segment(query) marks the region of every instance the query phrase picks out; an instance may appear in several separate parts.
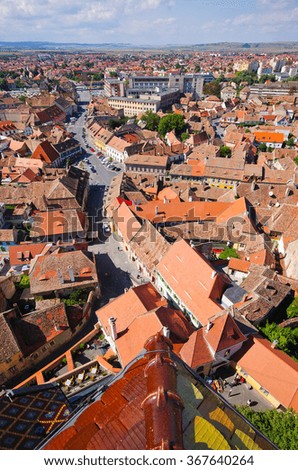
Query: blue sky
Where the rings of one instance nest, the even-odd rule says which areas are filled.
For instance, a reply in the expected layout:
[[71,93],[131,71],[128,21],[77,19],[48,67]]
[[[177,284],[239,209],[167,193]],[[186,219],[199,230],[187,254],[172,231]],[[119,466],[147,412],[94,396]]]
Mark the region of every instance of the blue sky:
[[298,0],[84,0],[0,0],[0,40],[4,41],[39,40],[43,41],[88,43],[121,42],[137,45],[193,44],[226,41],[252,42],[257,41],[281,41],[298,40]]

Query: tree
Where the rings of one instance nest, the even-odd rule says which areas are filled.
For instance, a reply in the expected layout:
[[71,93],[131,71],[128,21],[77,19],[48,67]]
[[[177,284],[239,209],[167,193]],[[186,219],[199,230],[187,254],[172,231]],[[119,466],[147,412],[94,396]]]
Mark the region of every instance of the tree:
[[0,78],[0,90],[8,90],[8,84],[6,78]]
[[294,159],[295,164],[298,166],[298,157],[297,155]]
[[226,260],[230,258],[239,258],[239,256],[237,252],[234,248],[228,247],[226,247],[223,252],[220,253],[219,258],[219,259]]
[[208,83],[204,84],[203,89],[203,93],[206,95],[214,95],[220,98],[220,93],[221,89],[220,84],[220,80],[217,79]]
[[259,83],[263,83],[267,81],[268,80],[272,82],[275,82],[276,80],[275,75],[271,74],[265,74],[261,76],[259,80]]
[[104,74],[101,72],[97,72],[99,73],[95,73],[91,75],[92,79],[95,81],[100,81],[104,78]]
[[224,158],[228,158],[231,157],[231,148],[227,146],[226,147],[225,145],[220,147],[220,157]]
[[287,317],[289,318],[293,318],[298,317],[298,298],[297,296],[289,306],[287,309]]
[[141,120],[145,122],[146,124],[146,128],[151,131],[156,131],[158,130],[158,126],[160,121],[160,117],[156,114],[149,110],[142,116]]
[[181,135],[181,139],[183,143],[184,142],[190,137],[190,134],[187,132],[183,132]]
[[267,151],[267,147],[265,143],[261,143],[260,145],[259,143],[258,150],[260,152],[265,152]]
[[298,341],[298,327],[294,328],[288,327],[281,327],[275,323],[266,322],[266,326],[258,328],[270,342],[276,341],[276,347],[292,357],[296,362],[298,359],[297,343]]
[[30,287],[30,280],[28,275],[24,274],[21,275],[20,282],[16,285],[21,289],[25,289]]
[[270,410],[262,412],[255,412],[252,408],[240,406],[236,409],[243,415],[281,450],[298,450],[298,436],[297,415],[293,410],[289,410],[284,413],[276,410]]
[[290,138],[284,142],[284,144],[286,147],[290,147],[291,148],[295,147],[295,139],[292,137]]
[[249,84],[247,85],[252,85],[258,81],[258,77],[256,73],[254,72],[242,71],[236,73],[236,77],[235,77],[231,80],[236,83],[238,85],[240,85],[240,83],[245,82]]
[[158,130],[159,134],[163,137],[165,136],[167,132],[169,132],[173,130],[179,135],[185,130],[186,126],[183,116],[178,114],[169,114],[169,115],[162,117],[159,122],[158,126]]

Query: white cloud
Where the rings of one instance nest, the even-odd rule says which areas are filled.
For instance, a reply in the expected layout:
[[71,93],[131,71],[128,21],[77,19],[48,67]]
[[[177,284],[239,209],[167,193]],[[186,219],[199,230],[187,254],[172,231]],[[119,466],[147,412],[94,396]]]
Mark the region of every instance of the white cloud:
[[170,42],[174,37],[183,43],[197,42],[201,35],[207,43],[225,40],[259,40],[268,32],[268,40],[293,37],[297,27],[298,16],[297,7],[297,0],[0,0],[0,38],[5,41],[22,40],[42,40],[76,42],[105,42],[106,36],[109,36],[108,41],[142,43]]
[[153,24],[156,25],[168,25],[172,24],[176,22],[176,19],[174,17],[171,17],[167,18],[159,18],[153,21]]

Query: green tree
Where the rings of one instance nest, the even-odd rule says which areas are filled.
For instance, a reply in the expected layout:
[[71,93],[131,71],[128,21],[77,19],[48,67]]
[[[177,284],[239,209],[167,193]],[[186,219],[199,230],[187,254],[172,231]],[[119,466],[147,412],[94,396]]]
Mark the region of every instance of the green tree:
[[221,92],[220,80],[217,79],[208,83],[204,84],[203,89],[203,93],[206,95],[214,95],[220,98],[220,90]]
[[298,317],[298,298],[297,296],[289,306],[287,309],[287,317],[289,318],[293,318]]
[[247,85],[251,85],[257,82],[258,81],[258,77],[256,73],[254,72],[242,71],[236,73],[236,77],[235,77],[231,80],[238,85],[240,85],[240,83],[245,82],[249,84]]
[[268,80],[272,82],[275,82],[276,80],[275,75],[271,74],[266,74],[262,75],[259,79],[259,83],[263,83],[267,81]]
[[239,256],[237,252],[234,248],[228,247],[226,247],[223,252],[220,253],[219,258],[219,259],[226,260],[230,258],[239,258]]
[[110,77],[114,77],[114,78],[118,77],[118,76],[117,72],[113,71],[112,71],[109,73]]
[[231,155],[232,152],[230,147],[224,145],[220,147],[220,157],[224,158],[228,158],[232,156]]
[[158,126],[160,121],[160,117],[156,114],[149,110],[142,116],[141,120],[145,122],[146,124],[146,128],[151,131],[156,131],[158,130]]
[[187,132],[183,132],[181,135],[181,139],[183,143],[184,142],[190,137],[190,134]]
[[95,81],[100,81],[104,78],[104,74],[101,72],[97,72],[99,73],[95,73],[91,75],[92,79]]
[[251,407],[238,406],[237,410],[242,414],[257,428],[277,446],[281,450],[298,450],[298,436],[297,415],[292,409],[285,412],[281,412],[276,410],[270,410],[262,412],[255,412]]
[[298,166],[298,157],[297,155],[294,159],[295,164]]
[[265,152],[267,151],[267,147],[265,143],[262,143],[258,145],[258,151],[261,152]]
[[6,79],[7,78],[0,78],[0,90],[8,90],[8,83]]
[[23,274],[20,279],[20,282],[16,285],[21,289],[25,289],[30,287],[30,280],[28,275],[24,274]]
[[168,115],[161,118],[158,125],[158,130],[159,134],[163,137],[165,136],[167,132],[174,130],[178,135],[182,135],[180,134],[185,131],[186,127],[186,125],[183,116],[178,114],[168,114]]
[[290,138],[284,142],[284,144],[286,147],[290,147],[291,148],[295,147],[295,139],[292,137]]
[[297,343],[298,341],[298,327],[294,328],[288,327],[281,327],[275,323],[266,322],[266,325],[263,327],[259,327],[260,330],[267,339],[272,342],[276,340],[276,347],[292,357],[296,362],[298,359]]

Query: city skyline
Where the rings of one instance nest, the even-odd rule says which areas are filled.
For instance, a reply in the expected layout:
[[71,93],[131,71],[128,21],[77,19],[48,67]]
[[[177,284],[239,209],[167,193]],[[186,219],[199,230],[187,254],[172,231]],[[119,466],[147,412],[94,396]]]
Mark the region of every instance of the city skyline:
[[184,45],[200,43],[233,42],[265,42],[294,41],[297,37],[298,8],[294,0],[144,0],[140,1],[132,0],[121,1],[99,0],[101,1],[87,0],[84,4],[76,0],[67,0],[63,2],[56,0],[35,0],[29,1],[3,0],[1,7],[1,18],[0,22],[2,34],[0,40],[5,41],[46,41],[76,43],[128,43],[134,45]]

